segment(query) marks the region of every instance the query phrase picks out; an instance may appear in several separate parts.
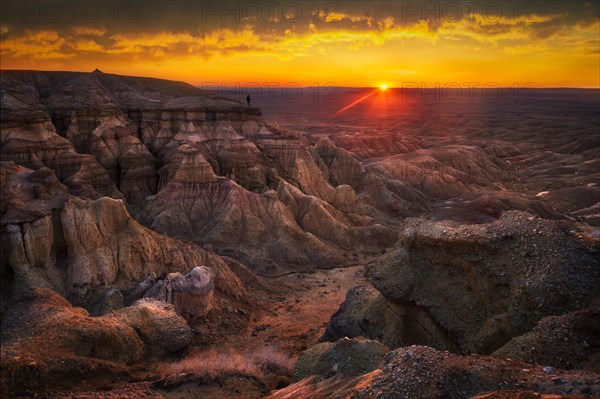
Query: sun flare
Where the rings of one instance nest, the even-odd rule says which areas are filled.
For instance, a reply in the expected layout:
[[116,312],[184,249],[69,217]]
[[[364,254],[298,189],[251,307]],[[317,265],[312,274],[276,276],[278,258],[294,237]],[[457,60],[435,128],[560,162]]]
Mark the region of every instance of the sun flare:
[[384,83],[385,84],[382,84],[379,86],[380,90],[384,91],[388,89],[388,85]]

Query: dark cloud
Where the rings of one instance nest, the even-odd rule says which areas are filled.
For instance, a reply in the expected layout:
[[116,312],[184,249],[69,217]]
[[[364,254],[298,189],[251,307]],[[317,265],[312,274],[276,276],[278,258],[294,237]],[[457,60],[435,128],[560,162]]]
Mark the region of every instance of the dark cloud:
[[[320,30],[363,28],[378,29],[374,22],[393,17],[396,24],[413,24],[422,19],[427,20],[432,30],[442,23],[456,22],[460,19],[468,19],[473,13],[484,16],[489,22],[518,21],[526,22],[535,16],[553,16],[551,20],[539,26],[539,37],[543,38],[575,25],[595,23],[600,17],[600,3],[593,1],[402,1],[389,0],[385,1],[294,1],[188,0],[79,0],[3,0],[1,4],[1,23],[9,29],[8,34],[18,34],[26,30],[45,30],[64,31],[73,26],[79,26],[103,28],[112,33],[154,32],[159,31],[202,33],[220,28],[243,29],[248,26],[258,33],[270,31],[281,33],[288,29],[293,29],[301,33],[309,29],[309,24],[317,25]],[[372,26],[367,26],[369,19]]]
[[[508,53],[534,52],[545,47],[536,42],[552,38],[570,37],[572,41],[589,39],[592,24],[599,24],[600,2],[546,1],[542,2],[514,1],[312,1],[168,0],[25,0],[3,0],[1,4],[0,39],[3,45],[0,54],[6,59],[14,60],[75,58],[84,59],[90,54],[101,54],[111,58],[136,61],[143,55],[149,59],[165,59],[172,57],[200,56],[206,58],[248,53],[259,53],[286,59],[305,56],[314,52],[323,52],[334,43],[347,49],[382,46],[387,42],[417,40],[431,43],[446,40],[458,40],[464,51],[478,51],[482,43],[509,47]],[[599,48],[597,42],[578,46],[580,53],[592,54]],[[582,27],[588,27],[585,38],[569,34]]]

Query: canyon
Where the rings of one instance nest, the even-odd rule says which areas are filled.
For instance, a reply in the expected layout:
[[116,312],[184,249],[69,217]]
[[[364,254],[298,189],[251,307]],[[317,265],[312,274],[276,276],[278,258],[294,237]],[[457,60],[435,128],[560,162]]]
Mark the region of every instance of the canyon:
[[[600,257],[600,147],[597,91],[543,91],[529,103],[455,104],[438,106],[407,102],[376,116],[359,107],[334,121],[328,111],[310,121],[288,113],[291,104],[252,106],[180,82],[108,74],[3,70],[1,76],[1,277],[2,394],[12,397],[161,397],[320,398],[473,397],[490,393],[491,397],[592,397],[600,394]],[[198,369],[202,356],[223,364],[243,356],[243,365],[204,375]]]

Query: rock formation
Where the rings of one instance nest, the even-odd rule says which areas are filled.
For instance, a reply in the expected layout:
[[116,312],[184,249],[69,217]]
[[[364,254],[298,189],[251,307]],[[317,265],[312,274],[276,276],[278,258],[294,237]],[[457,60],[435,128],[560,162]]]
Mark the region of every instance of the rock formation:
[[408,220],[401,231],[398,250],[383,259],[373,271],[373,284],[387,299],[400,303],[410,303],[427,310],[431,317],[465,353],[490,353],[505,343],[512,337],[530,330],[544,316],[559,314],[586,306],[598,295],[596,288],[600,282],[600,270],[596,253],[598,243],[585,241],[586,227],[566,223],[547,221],[520,212],[507,212],[495,223],[468,226],[456,226],[419,220]]
[[589,227],[565,222],[548,221],[521,212],[506,212],[499,220],[492,223],[475,225],[458,225],[446,222],[435,222],[419,219],[407,219],[401,229],[397,249],[381,259],[371,271],[373,284],[380,294],[368,288],[357,288],[349,293],[346,301],[330,323],[323,339],[335,339],[343,335],[376,338],[393,347],[419,343],[460,353],[491,353],[515,337],[530,331],[538,321],[547,316],[558,315],[590,305],[598,295],[596,288],[600,282],[600,270],[597,257],[598,240],[591,235]]
[[[185,238],[200,244],[210,244],[221,254],[230,255],[263,274],[277,274],[296,268],[329,267],[349,262],[353,252],[375,252],[393,243],[395,234],[383,216],[375,209],[364,206],[351,185],[341,186],[328,180],[329,172],[315,147],[299,136],[265,123],[258,109],[215,97],[186,84],[149,79],[125,77],[101,73],[93,74],[8,71],[2,73],[3,97],[2,156],[32,170],[48,166],[73,195],[95,199],[105,196],[124,200],[144,224],[162,233]],[[356,161],[343,163],[342,168],[356,169]],[[354,172],[339,170],[335,174],[348,175]],[[333,162],[332,169],[340,169],[340,164]]]
[[187,272],[200,265],[206,265],[213,271],[216,288],[225,294],[240,298],[244,295],[245,289],[239,278],[229,268],[225,260],[213,253],[190,243],[165,237],[141,226],[129,215],[122,200],[105,197],[93,200],[70,196],[65,187],[59,183],[53,173],[47,169],[34,171],[9,163],[3,163],[2,188],[3,201],[2,235],[3,239],[2,276],[3,310],[10,297],[30,287],[45,287],[52,288],[76,304],[85,305],[92,304],[111,287],[127,290],[153,273],[158,275],[175,271]]
[[213,296],[214,282],[210,270],[206,267],[196,267],[184,276],[180,273],[169,273],[164,280],[160,280],[156,282],[142,294],[146,298],[152,298],[173,304],[178,314],[189,320],[196,317],[204,317],[212,307],[213,303]]
[[[436,216],[473,222],[492,221],[504,210],[517,209],[556,219],[563,216],[546,203],[503,190],[504,185],[513,182],[513,166],[502,158],[516,154],[499,146],[451,145],[423,149],[424,140],[396,135],[335,134],[312,143],[304,137],[263,121],[259,109],[211,95],[186,83],[94,73],[2,71],[2,157],[34,170],[45,166],[53,170],[72,195],[96,199],[102,196],[123,199],[140,222],[161,233],[213,246],[218,253],[233,257],[261,274],[272,275],[294,270],[342,265],[354,262],[354,254],[372,255],[394,244],[396,219],[425,212],[431,204]],[[437,204],[456,196],[451,206]],[[570,209],[568,204],[561,204],[561,209]]]
[[51,289],[27,289],[2,320],[2,386],[11,395],[22,395],[28,392],[44,391],[46,384],[68,386],[74,375],[83,379],[125,376],[129,373],[127,365],[145,358],[163,357],[167,354],[173,355],[185,349],[191,342],[192,337],[191,330],[185,320],[176,314],[173,306],[159,301],[144,300],[110,315],[92,318],[84,309],[74,307]]
[[460,356],[422,346],[410,346],[389,352],[385,357],[383,368],[358,376],[337,375],[323,380],[314,376],[303,379],[287,387],[272,393],[268,399],[281,399],[295,397],[318,399],[348,398],[367,399],[425,398],[455,398],[459,399],[478,398],[518,399],[551,398],[564,398],[579,399],[597,396],[600,392],[597,373],[568,371],[556,369],[551,369],[520,362],[479,355]]
[[[452,112],[444,116],[409,115],[392,126],[365,119],[366,128],[347,131],[326,125],[301,133],[265,121],[260,110],[179,82],[105,74],[98,70],[92,73],[1,71],[1,243],[2,393],[36,396],[51,385],[59,388],[91,376],[101,381],[130,376],[130,367],[143,360],[159,361],[188,349],[193,324],[196,345],[210,345],[226,334],[278,340],[277,335],[249,333],[269,328],[277,309],[265,307],[267,315],[252,314],[247,309],[272,298],[262,277],[351,265],[366,265],[371,283],[352,289],[326,329],[321,343],[305,352],[297,363],[297,382],[272,397],[352,397],[361,398],[503,395],[503,391],[598,395],[597,374],[561,371],[557,368],[598,370],[597,310],[600,267],[598,260],[598,204],[598,138],[568,126],[550,129],[551,140],[530,135],[529,124],[491,131],[489,115],[472,118]],[[480,356],[461,357],[412,344],[424,345],[460,354],[477,353],[519,359],[539,366]],[[297,339],[304,345],[317,336],[320,326]],[[591,131],[598,121],[581,113]],[[386,346],[395,350],[383,361]]]

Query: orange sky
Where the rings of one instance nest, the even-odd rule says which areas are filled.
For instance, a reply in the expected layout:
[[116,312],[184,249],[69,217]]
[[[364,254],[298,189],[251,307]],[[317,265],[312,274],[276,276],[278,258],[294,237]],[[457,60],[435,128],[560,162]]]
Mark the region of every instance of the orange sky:
[[42,1],[2,2],[0,65],[2,69],[31,69],[91,71],[95,68],[112,73],[157,77],[185,81],[198,85],[264,83],[311,85],[334,83],[340,86],[376,86],[382,83],[397,87],[414,83],[428,85],[458,83],[497,84],[503,86],[533,83],[540,87],[600,87],[600,22],[598,2],[504,2],[477,2],[477,6],[464,6],[475,2],[340,1],[336,2],[153,1],[141,1],[65,3]]

